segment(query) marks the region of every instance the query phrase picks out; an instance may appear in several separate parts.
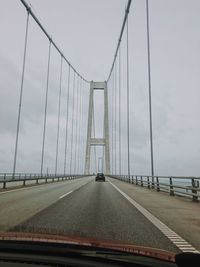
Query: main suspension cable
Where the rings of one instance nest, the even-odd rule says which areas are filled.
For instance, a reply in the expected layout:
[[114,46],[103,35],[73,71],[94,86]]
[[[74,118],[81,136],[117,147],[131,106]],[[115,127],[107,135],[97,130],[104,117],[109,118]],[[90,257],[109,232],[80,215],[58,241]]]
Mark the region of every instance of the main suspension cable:
[[43,32],[47,37],[50,41],[51,39],[52,44],[58,52],[63,58],[67,63],[69,65],[70,65],[74,72],[86,82],[88,83],[90,82],[86,79],[76,70],[65,56],[61,50],[59,49],[55,42],[52,38],[51,36],[46,30],[40,21],[31,8],[27,3],[25,0],[20,0],[30,14],[34,20],[38,25]]
[[128,3],[126,8],[123,22],[121,30],[119,37],[117,46],[116,51],[114,55],[113,63],[112,63],[110,71],[108,76],[107,81],[108,82],[111,76],[114,66],[117,56],[119,48],[122,38],[124,30],[128,16],[130,8],[130,7],[132,0],[128,0]]

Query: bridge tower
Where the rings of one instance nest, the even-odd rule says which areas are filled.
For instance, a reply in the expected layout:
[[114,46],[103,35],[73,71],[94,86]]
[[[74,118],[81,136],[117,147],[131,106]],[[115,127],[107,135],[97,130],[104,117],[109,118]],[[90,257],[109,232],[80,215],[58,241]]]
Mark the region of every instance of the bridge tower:
[[[90,83],[90,87],[89,108],[88,119],[87,140],[86,146],[85,167],[85,174],[90,174],[90,166],[91,150],[91,146],[103,146],[104,148],[105,162],[105,174],[110,174],[110,162],[109,141],[109,132],[108,111],[108,99],[107,86],[107,82],[97,82],[91,81]],[[103,122],[104,128],[104,134],[103,138],[92,138],[92,122],[94,107],[94,90],[103,90],[104,92],[104,124]]]

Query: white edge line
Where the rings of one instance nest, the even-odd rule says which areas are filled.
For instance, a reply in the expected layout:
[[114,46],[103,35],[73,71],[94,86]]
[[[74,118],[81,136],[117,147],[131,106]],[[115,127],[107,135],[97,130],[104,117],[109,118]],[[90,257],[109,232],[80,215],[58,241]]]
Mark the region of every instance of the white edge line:
[[[150,221],[151,221],[153,225],[161,231],[172,243],[182,251],[190,250],[191,252],[200,253],[200,252],[186,241],[172,230],[157,218],[147,210],[134,200],[125,193],[115,185],[111,182],[108,180],[109,183],[125,198],[139,211]],[[177,242],[173,240],[176,235],[177,238],[181,238],[181,241],[184,242],[185,246],[187,243],[188,248],[184,247],[184,248],[180,245],[176,243]],[[163,226],[171,233],[167,234],[167,233],[162,231],[163,227]],[[173,238],[170,237],[170,236],[173,232]]]
[[71,191],[70,191],[60,196],[59,199],[61,199],[70,194],[74,192],[73,190]]

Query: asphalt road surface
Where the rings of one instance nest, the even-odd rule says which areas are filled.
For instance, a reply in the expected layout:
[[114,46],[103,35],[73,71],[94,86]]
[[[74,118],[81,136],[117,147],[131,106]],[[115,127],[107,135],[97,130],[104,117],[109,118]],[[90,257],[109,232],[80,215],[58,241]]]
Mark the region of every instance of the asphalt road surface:
[[83,177],[85,178],[72,180],[56,182],[50,182],[46,184],[35,185],[28,187],[23,187],[6,191],[0,191],[0,231],[6,231],[16,225],[22,222],[58,201],[62,195],[72,191],[76,190],[82,186],[94,179],[91,177]]
[[[179,251],[175,245],[167,238],[145,217],[118,192],[108,181],[104,182],[95,182],[93,177],[89,177],[72,181],[56,183],[49,185],[44,185],[21,191],[17,191],[6,195],[0,195],[0,199],[4,196],[4,202],[9,196],[11,203],[8,204],[7,219],[11,221],[19,211],[18,219],[14,222],[10,223],[9,227],[5,227],[5,223],[0,222],[0,227],[4,228],[4,230],[43,233],[48,233],[63,234],[69,236],[77,236],[90,237],[94,238],[121,241],[127,243],[132,243],[138,245],[153,247],[175,252]],[[0,218],[4,215],[1,209],[2,202],[0,200]],[[15,209],[15,215],[11,214]],[[10,213],[10,220],[8,217]]]

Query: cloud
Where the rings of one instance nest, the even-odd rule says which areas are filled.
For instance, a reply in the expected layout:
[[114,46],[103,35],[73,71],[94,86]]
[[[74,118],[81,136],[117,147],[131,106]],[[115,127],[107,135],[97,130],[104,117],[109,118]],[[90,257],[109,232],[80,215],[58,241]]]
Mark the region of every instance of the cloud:
[[[161,4],[152,2],[150,9],[152,105],[153,125],[153,135],[155,170],[156,174],[199,175],[199,136],[200,132],[199,115],[200,82],[199,77],[199,54],[197,49],[200,45],[200,40],[197,26],[199,21],[199,2],[185,3],[180,7],[179,3],[165,1]],[[34,0],[35,8],[55,37],[56,41],[73,64],[82,73],[89,79],[98,80],[105,79],[110,68],[124,13],[125,2],[116,0],[102,1],[72,1],[66,5],[66,1],[61,1],[59,6],[52,2],[46,10],[46,1]],[[2,38],[0,54],[0,170],[5,171],[12,170],[22,68],[26,12],[21,4],[10,1],[2,1],[3,9],[0,9],[0,27],[2,27]],[[47,71],[48,41],[31,19],[30,24],[25,75],[19,139],[18,170],[38,172],[40,167]],[[130,96],[130,141],[131,167],[133,172],[150,174],[149,114],[146,37],[146,29],[144,3],[136,1],[134,8],[129,14]],[[55,167],[60,64],[60,57],[52,47],[50,71],[44,167],[53,172]],[[121,96],[122,112],[121,116],[123,173],[127,173],[127,144],[126,61],[126,36],[123,37],[121,51]],[[63,73],[58,163],[59,171],[63,170],[65,138],[65,128],[67,105],[67,79],[68,67],[64,63]],[[81,139],[84,143],[81,148],[83,166],[84,160],[89,94],[89,85],[84,85],[83,94],[83,119],[81,127]],[[73,72],[71,72],[68,132],[68,144],[67,165],[69,169],[71,143],[72,123],[76,123],[77,117],[72,119]],[[102,111],[103,101],[96,97],[96,136],[102,136]],[[112,82],[109,82],[109,116],[111,116],[113,99]],[[73,140],[73,158],[79,152]],[[16,10],[8,20],[6,10]],[[97,148],[97,158],[102,156],[102,148]],[[117,152],[118,150],[118,119],[117,121]],[[115,3],[115,13],[111,8]],[[79,13],[74,17],[74,9]],[[110,138],[112,138],[112,131],[110,126]],[[94,170],[94,159],[91,168]],[[120,158],[117,153],[117,163]],[[74,108],[78,107],[77,100]],[[104,11],[104,20],[101,19]],[[119,107],[117,99],[117,112]]]

